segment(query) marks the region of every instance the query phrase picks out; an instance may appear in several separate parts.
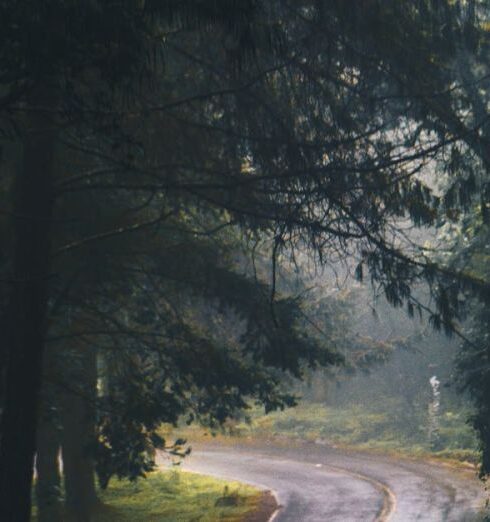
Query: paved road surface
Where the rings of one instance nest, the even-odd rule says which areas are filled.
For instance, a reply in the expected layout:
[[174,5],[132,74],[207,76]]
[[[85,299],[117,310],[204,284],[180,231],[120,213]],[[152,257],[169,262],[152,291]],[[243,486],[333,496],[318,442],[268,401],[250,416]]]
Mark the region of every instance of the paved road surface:
[[442,466],[342,451],[314,444],[306,444],[294,449],[265,446],[260,448],[207,446],[194,451],[184,464],[184,469],[255,484],[274,491],[282,507],[273,522],[363,522],[367,521],[388,522],[422,521],[433,522],[457,522],[480,520],[477,515],[485,496],[481,485],[472,472],[457,472]]

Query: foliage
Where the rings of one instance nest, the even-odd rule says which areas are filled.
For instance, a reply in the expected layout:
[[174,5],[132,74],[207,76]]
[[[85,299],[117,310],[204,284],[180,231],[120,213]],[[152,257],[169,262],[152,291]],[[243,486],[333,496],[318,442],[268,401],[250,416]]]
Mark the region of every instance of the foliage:
[[404,415],[397,416],[396,411],[403,413],[404,405],[400,400],[388,400],[388,404],[378,405],[373,404],[369,409],[363,404],[338,407],[302,403],[298,406],[285,412],[276,412],[263,416],[256,409],[249,424],[243,423],[235,426],[233,432],[242,437],[267,437],[274,436],[344,445],[361,449],[401,452],[410,455],[430,454],[446,458],[476,462],[479,457],[476,434],[467,424],[464,412],[455,413],[447,410],[442,416],[440,429],[441,437],[440,447],[435,452],[427,438],[425,420],[422,414],[418,419],[412,418],[409,423]]
[[271,313],[269,285],[244,274],[238,264],[230,261],[230,245],[226,237],[213,236],[212,240],[194,238],[183,219],[173,223],[169,221],[157,240],[143,235],[133,238],[135,247],[139,239],[144,242],[145,253],[130,261],[125,255],[121,266],[117,250],[103,251],[89,262],[97,263],[96,286],[88,279],[82,280],[83,290],[77,284],[65,292],[59,304],[61,310],[69,308],[78,321],[65,323],[63,316],[53,323],[56,333],[51,342],[69,343],[71,338],[86,343],[96,338],[101,365],[99,372],[103,390],[98,400],[97,438],[93,446],[100,481],[105,486],[113,474],[135,479],[153,468],[153,447],[166,447],[165,441],[159,440],[156,430],[162,422],[176,422],[180,416],[212,425],[218,425],[248,406],[248,401],[257,401],[270,410],[294,404],[294,396],[281,385],[281,375],[286,371],[299,378],[305,367],[337,363],[342,360],[330,347],[311,339],[302,331],[300,320],[301,302],[277,296]]
[[[478,132],[464,127],[457,145],[446,137],[455,131],[447,120],[459,119],[459,100],[467,95],[453,92],[436,97],[446,112],[437,111],[431,93],[446,92],[454,79],[459,80],[457,66],[443,68],[457,45],[470,54],[473,50],[479,67],[487,33],[473,29],[482,46],[470,46],[466,35],[475,20],[448,3],[445,10],[425,1],[418,8],[395,2],[377,3],[376,9],[345,10],[338,1],[283,10],[280,3],[269,10],[263,4],[254,6],[271,26],[280,18],[284,43],[274,54],[265,46],[257,50],[254,67],[243,70],[239,80],[226,69],[221,41],[197,34],[170,34],[165,38],[166,76],[155,78],[156,88],[143,92],[148,120],[144,128],[133,125],[133,115],[120,115],[118,133],[95,145],[85,138],[83,146],[99,158],[95,175],[69,182],[63,189],[76,194],[86,191],[120,194],[130,190],[146,194],[159,193],[176,208],[194,205],[206,211],[218,212],[252,230],[267,230],[275,239],[275,252],[309,246],[324,263],[336,256],[356,255],[360,261],[358,275],[379,284],[392,304],[407,307],[411,314],[421,307],[410,291],[415,280],[424,279],[432,285],[435,307],[432,318],[434,325],[450,331],[461,310],[456,296],[460,287],[485,294],[486,285],[470,274],[456,274],[425,260],[425,251],[406,239],[398,222],[409,218],[418,226],[435,224],[439,215],[465,207],[480,187],[471,176],[462,176],[482,147],[471,152],[464,140]],[[435,163],[451,178],[445,195],[438,195],[420,172]],[[415,39],[420,47],[398,59],[396,48],[411,49]],[[217,80],[228,95],[213,95]],[[72,147],[80,147],[80,136],[70,138]],[[413,79],[426,78],[429,85],[421,85]],[[446,33],[436,29],[444,20]],[[195,105],[193,93],[204,100]],[[214,69],[207,64],[220,57]],[[385,71],[378,63],[387,63]]]
[[[469,297],[468,302],[469,317],[464,326],[465,340],[463,341],[458,359],[458,382],[463,390],[468,391],[475,405],[475,411],[469,420],[479,435],[482,454],[480,473],[483,478],[490,473],[490,389],[489,384],[490,358],[490,315],[488,306],[482,306]],[[471,225],[463,229],[467,235],[467,243],[454,251],[453,260],[457,264],[464,263],[487,280],[490,280],[488,247],[489,233],[488,225],[482,225],[471,231]]]

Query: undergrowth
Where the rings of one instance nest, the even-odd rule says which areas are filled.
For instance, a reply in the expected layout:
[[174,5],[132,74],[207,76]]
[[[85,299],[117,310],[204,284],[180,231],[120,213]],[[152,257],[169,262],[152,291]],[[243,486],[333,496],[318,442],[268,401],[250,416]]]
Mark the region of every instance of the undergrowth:
[[[391,451],[411,456],[431,456],[476,463],[479,458],[478,443],[474,431],[466,422],[468,412],[443,412],[440,416],[437,436],[429,440],[425,416],[411,416],[400,408],[397,414],[397,407],[390,408],[388,413],[372,410],[363,405],[352,405],[340,408],[326,406],[321,404],[304,404],[293,408],[265,415],[257,409],[250,410],[248,421],[228,423],[219,435],[243,439],[256,439],[276,437],[307,441],[314,441],[360,449],[379,451]],[[215,433],[195,427],[188,427],[177,432],[191,441],[209,440]]]

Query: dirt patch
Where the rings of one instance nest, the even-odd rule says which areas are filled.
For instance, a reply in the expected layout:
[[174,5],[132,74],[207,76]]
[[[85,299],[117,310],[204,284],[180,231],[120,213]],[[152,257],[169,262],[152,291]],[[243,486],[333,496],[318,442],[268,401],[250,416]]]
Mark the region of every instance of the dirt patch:
[[268,522],[272,516],[279,507],[275,497],[271,491],[264,491],[261,495],[258,504],[257,509],[252,513],[250,513],[243,518],[242,522]]

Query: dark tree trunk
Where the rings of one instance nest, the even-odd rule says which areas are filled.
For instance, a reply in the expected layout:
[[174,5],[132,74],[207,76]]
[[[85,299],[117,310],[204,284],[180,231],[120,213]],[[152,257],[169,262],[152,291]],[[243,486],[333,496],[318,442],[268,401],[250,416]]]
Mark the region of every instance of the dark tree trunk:
[[43,366],[43,383],[41,397],[41,406],[37,430],[36,472],[37,476],[36,487],[36,497],[38,508],[38,522],[62,522],[61,507],[61,482],[59,460],[61,433],[61,424],[59,397],[59,387],[54,384],[60,380],[60,360],[59,345],[47,345]]
[[[54,128],[47,112],[40,110],[29,112],[23,146],[23,163],[17,174],[16,179],[13,225],[14,231],[12,289],[8,305],[5,335],[6,352],[5,394],[0,437],[0,521],[5,522],[29,522],[30,517],[33,464],[36,445],[36,426],[42,368],[47,300],[47,287],[49,271],[51,219],[53,208],[52,179],[54,148]],[[51,107],[49,92],[38,90],[32,104],[38,107]]]
[[77,350],[75,359],[79,365],[71,374],[71,382],[76,382],[76,388],[63,394],[63,437],[62,442],[63,466],[67,509],[82,522],[90,521],[91,514],[98,501],[95,486],[95,478],[94,461],[91,454],[91,447],[94,441],[95,419],[95,409],[97,374],[95,350],[82,346]]
[[62,522],[61,512],[60,491],[61,483],[59,465],[60,436],[59,429],[53,419],[42,415],[38,426],[36,464],[37,479],[36,486],[36,496],[38,507],[38,522]]

